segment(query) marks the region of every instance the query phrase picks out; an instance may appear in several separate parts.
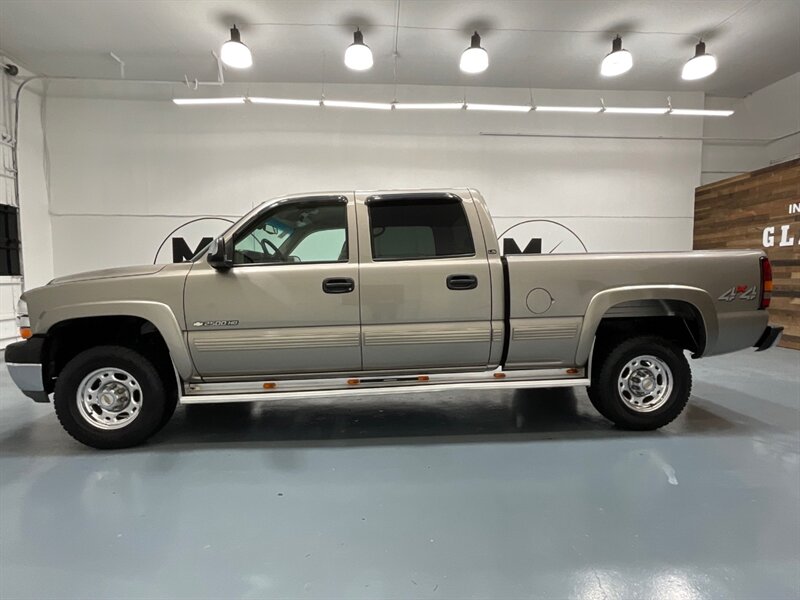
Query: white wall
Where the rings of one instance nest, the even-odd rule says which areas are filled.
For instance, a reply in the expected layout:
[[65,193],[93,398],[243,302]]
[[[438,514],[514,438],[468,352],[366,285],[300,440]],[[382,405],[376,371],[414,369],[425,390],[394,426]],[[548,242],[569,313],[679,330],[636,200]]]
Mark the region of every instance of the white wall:
[[764,88],[742,99],[712,97],[706,98],[706,108],[734,109],[736,114],[727,118],[707,118],[703,137],[710,138],[722,138],[726,140],[751,140],[737,143],[726,141],[717,142],[705,141],[703,149],[702,183],[709,183],[761,168],[800,156],[800,72]]
[[[17,338],[17,332],[14,319],[16,303],[22,290],[44,284],[53,277],[53,253],[49,212],[44,173],[43,131],[41,120],[41,109],[42,97],[35,87],[23,89],[20,102],[21,106],[18,148],[18,157],[21,182],[20,203],[20,218],[23,270],[26,276],[24,281],[19,277],[0,277],[0,349]],[[30,75],[22,70],[19,78],[12,79],[0,70],[0,131],[6,142],[13,143],[13,128],[14,96],[21,77]],[[16,205],[12,175],[12,150],[9,144],[0,144],[0,173],[0,203]]]
[[[699,118],[656,116],[470,113],[393,112],[297,107],[238,106],[176,107],[168,99],[133,100],[81,97],[81,89],[53,83],[47,105],[48,140],[51,160],[51,207],[55,274],[59,275],[86,269],[151,262],[157,246],[171,230],[195,215],[240,215],[254,204],[279,195],[306,191],[409,187],[472,186],[483,191],[500,229],[529,217],[553,218],[575,230],[592,252],[691,248],[694,189],[700,182],[701,141],[658,139],[623,139],[631,136],[657,138],[700,137],[703,124]],[[607,105],[664,106],[666,93],[533,90],[537,104],[594,104],[602,94]],[[529,90],[408,87],[397,91],[398,100],[461,100],[466,92],[470,101],[527,103]],[[326,98],[391,100],[395,93],[391,86],[328,86]],[[248,90],[251,95],[319,97],[319,86],[283,85]],[[672,93],[674,106],[702,107],[702,93]],[[480,134],[493,132],[547,135],[552,137],[494,137]],[[191,95],[185,88],[175,90],[176,95]]]
[[[4,72],[0,69],[0,134],[6,143],[0,145],[0,204],[15,205],[12,175],[12,149],[10,145],[11,131],[11,104],[8,97],[11,91],[10,83]],[[21,291],[22,283],[21,278],[16,277],[0,276],[0,348],[13,341],[16,335],[14,319],[14,313],[15,305]]]
[[47,187],[47,180],[42,115],[42,103],[47,101],[43,96],[33,91],[23,90],[20,115],[18,156],[20,185],[20,212],[23,268],[24,272],[24,290],[45,284],[54,277],[54,253]]

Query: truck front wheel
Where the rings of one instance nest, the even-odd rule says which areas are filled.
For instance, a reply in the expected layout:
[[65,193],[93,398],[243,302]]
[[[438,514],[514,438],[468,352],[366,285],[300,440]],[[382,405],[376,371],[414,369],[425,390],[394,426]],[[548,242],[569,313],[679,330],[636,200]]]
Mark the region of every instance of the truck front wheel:
[[592,403],[601,414],[621,428],[636,430],[650,430],[659,428],[673,421],[684,409],[691,391],[691,370],[681,348],[669,340],[654,336],[644,336],[625,340],[607,350],[594,366],[588,395]]
[[141,443],[160,428],[165,415],[167,392],[155,366],[145,357],[130,349],[117,346],[99,346],[78,354],[67,363],[56,380],[54,402],[56,414],[64,429],[76,440],[92,447],[103,449],[125,448]]

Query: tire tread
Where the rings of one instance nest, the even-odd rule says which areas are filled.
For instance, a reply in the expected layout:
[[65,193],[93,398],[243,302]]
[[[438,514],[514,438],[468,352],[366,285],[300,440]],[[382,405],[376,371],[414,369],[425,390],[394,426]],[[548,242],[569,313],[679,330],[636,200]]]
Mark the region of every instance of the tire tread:
[[[78,354],[67,363],[56,380],[54,402],[54,409],[59,422],[65,431],[76,440],[86,445],[99,449],[115,449],[131,447],[140,444],[158,430],[166,421],[162,422],[169,407],[165,385],[156,367],[144,356],[130,348],[109,345],[91,348]],[[75,397],[79,382],[89,371],[104,366],[116,366],[137,372],[133,374],[143,389],[144,399],[142,406],[142,412],[130,425],[120,429],[107,431],[95,428],[84,422],[77,412]]]
[[[692,383],[691,369],[681,348],[668,339],[652,335],[644,335],[622,340],[616,345],[609,345],[593,366],[592,381],[587,393],[592,404],[600,414],[621,428],[633,430],[652,430],[665,426],[675,420],[685,408],[691,393]],[[618,397],[616,382],[616,365],[636,348],[642,348],[636,352],[660,354],[670,362],[673,379],[673,398],[663,407],[651,413],[637,413],[628,409]]]

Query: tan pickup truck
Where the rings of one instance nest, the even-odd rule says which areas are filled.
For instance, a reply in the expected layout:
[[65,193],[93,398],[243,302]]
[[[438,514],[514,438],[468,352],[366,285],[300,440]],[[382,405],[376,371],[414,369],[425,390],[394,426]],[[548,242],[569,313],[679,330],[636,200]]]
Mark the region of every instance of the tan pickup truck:
[[47,402],[52,394],[57,415],[68,434],[96,448],[121,448],[145,441],[169,420],[177,403],[211,403],[450,390],[586,386],[595,409],[620,428],[655,429],[675,420],[688,401],[692,379],[685,351],[695,358],[754,347],[761,351],[776,344],[782,329],[767,326],[772,281],[769,262],[760,250],[598,254],[502,254],[483,196],[471,189],[301,194],[268,201],[251,211],[187,263],[121,268],[62,277],[22,295],[18,319],[23,340],[6,348],[5,360],[15,383],[33,400]]

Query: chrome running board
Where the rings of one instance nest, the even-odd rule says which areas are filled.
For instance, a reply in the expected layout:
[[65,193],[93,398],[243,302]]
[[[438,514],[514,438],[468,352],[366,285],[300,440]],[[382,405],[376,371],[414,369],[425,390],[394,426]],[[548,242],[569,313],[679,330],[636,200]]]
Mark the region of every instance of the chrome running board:
[[474,373],[418,375],[387,377],[367,377],[279,380],[259,382],[203,383],[188,384],[179,402],[183,404],[250,402],[274,400],[348,397],[359,395],[378,395],[463,390],[480,390],[588,386],[590,381],[585,375],[585,369],[548,369],[529,371],[486,371]]

